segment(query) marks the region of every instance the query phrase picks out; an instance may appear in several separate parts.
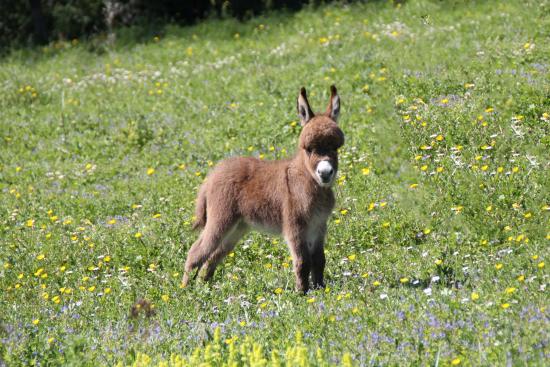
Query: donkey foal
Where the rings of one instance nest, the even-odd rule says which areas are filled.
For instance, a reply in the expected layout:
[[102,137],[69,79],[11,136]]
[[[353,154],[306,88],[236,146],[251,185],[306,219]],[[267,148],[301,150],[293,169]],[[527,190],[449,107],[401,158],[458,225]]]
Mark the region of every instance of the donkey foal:
[[302,127],[297,152],[293,158],[285,160],[267,161],[246,157],[236,157],[222,161],[209,175],[199,190],[196,206],[196,221],[193,228],[204,228],[190,249],[187,257],[182,285],[188,285],[190,273],[198,267],[202,276],[206,281],[213,276],[217,264],[230,252],[241,238],[251,227],[275,233],[282,233],[288,245],[292,257],[297,291],[308,292],[310,273],[314,287],[324,287],[323,275],[325,264],[324,246],[327,220],[334,206],[335,201],[332,189],[338,166],[337,150],[344,144],[344,134],[336,123],[340,109],[340,100],[335,87],[331,86],[330,102],[325,113],[314,115],[307,100],[306,90],[302,88],[298,96],[297,107]]

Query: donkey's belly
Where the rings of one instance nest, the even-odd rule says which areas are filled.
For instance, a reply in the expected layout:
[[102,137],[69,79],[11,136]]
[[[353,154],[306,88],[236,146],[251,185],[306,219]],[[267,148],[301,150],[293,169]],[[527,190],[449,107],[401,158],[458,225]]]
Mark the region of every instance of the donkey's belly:
[[245,220],[246,223],[254,230],[267,233],[274,234],[280,234],[282,231],[281,227],[276,225],[276,224],[257,221],[258,220]]
[[246,205],[241,204],[240,208],[240,213],[246,223],[255,230],[276,234],[282,233],[282,213],[283,209],[280,204],[280,203],[265,197],[262,197],[252,202],[245,203]]

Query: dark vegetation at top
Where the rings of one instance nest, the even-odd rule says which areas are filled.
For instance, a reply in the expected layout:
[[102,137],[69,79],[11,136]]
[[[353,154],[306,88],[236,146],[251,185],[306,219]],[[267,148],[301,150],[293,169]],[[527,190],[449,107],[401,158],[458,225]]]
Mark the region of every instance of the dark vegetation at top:
[[296,11],[305,6],[313,6],[330,1],[324,0],[172,0],[31,0],[15,1],[11,0],[0,0],[0,8],[2,15],[0,22],[0,51],[4,52],[11,47],[42,44],[58,40],[71,40],[92,35],[109,35],[119,27],[140,26],[153,32],[163,24],[170,23],[188,25],[209,17],[225,18],[234,17],[241,21],[268,11],[279,10]]

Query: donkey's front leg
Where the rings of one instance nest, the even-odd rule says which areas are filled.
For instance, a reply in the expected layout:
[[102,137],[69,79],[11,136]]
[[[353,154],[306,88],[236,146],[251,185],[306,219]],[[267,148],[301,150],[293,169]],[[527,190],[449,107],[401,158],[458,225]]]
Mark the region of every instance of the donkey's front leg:
[[325,239],[326,233],[326,225],[324,225],[320,228],[318,236],[316,240],[312,245],[311,250],[311,271],[313,286],[315,288],[324,288],[324,270],[326,262],[324,250]]
[[292,234],[285,236],[291,253],[296,281],[296,290],[305,294],[309,289],[309,277],[311,266],[311,256],[307,248],[307,243],[297,234]]
[[324,270],[326,261],[325,257],[324,248],[324,243],[317,243],[311,255],[312,259],[311,270],[312,279],[314,288],[325,288],[324,279]]

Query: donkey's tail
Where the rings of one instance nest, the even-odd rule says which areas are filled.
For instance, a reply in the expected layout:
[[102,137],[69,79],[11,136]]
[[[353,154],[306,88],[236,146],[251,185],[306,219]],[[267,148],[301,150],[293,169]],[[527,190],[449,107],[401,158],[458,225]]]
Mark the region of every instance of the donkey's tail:
[[193,229],[204,228],[206,224],[207,218],[207,214],[206,210],[207,208],[206,183],[200,187],[196,203],[195,216],[195,221],[193,224]]

